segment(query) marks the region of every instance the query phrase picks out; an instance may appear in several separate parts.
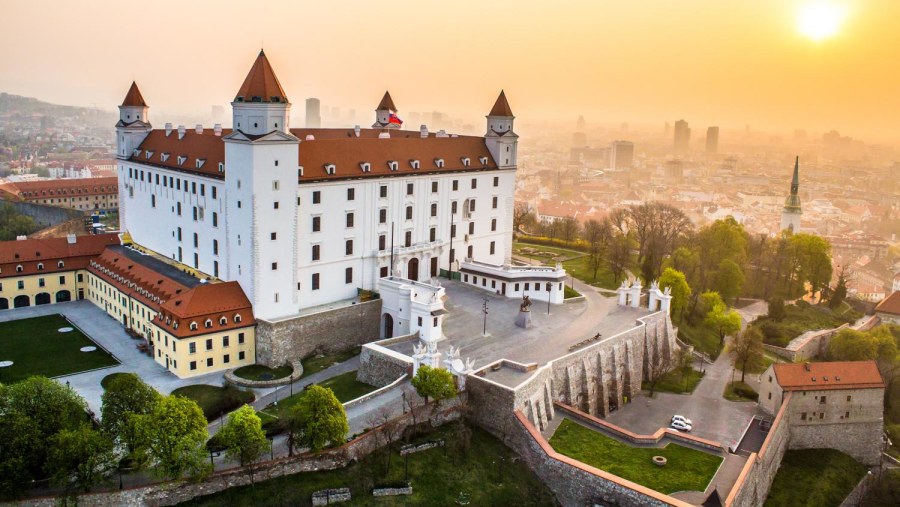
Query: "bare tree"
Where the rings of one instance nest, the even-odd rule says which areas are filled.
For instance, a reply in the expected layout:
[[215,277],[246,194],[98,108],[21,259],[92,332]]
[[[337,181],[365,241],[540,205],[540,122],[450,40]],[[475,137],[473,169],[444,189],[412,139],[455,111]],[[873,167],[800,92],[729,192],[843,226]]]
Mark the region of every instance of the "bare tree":
[[382,407],[369,415],[366,420],[369,427],[375,429],[374,434],[378,448],[383,452],[385,461],[383,470],[385,474],[390,470],[390,466],[395,443],[399,438],[401,432],[402,426],[397,418],[392,418],[391,410],[387,407]]
[[580,225],[573,216],[568,216],[562,220],[560,231],[564,241],[568,244],[575,240],[579,234]]
[[649,386],[650,396],[653,396],[658,383],[675,367],[675,362],[669,353],[660,357],[656,365],[649,361],[648,362],[647,385]]
[[631,258],[632,242],[628,235],[617,234],[611,239],[609,253],[608,263],[616,284],[622,279],[625,272],[631,264]]
[[596,281],[597,274],[605,259],[609,244],[612,232],[612,228],[608,220],[599,221],[591,219],[586,222],[584,226],[584,239],[589,243],[589,266],[592,271],[592,280]]
[[660,274],[663,260],[675,250],[679,237],[693,228],[690,219],[680,210],[670,205],[654,201],[630,208],[629,213],[629,224],[633,229],[638,245],[639,262],[642,267],[643,273],[648,280],[657,278]]
[[516,202],[513,213],[513,229],[516,233],[520,232],[525,228],[532,228],[537,222],[535,212],[527,203],[521,202]]

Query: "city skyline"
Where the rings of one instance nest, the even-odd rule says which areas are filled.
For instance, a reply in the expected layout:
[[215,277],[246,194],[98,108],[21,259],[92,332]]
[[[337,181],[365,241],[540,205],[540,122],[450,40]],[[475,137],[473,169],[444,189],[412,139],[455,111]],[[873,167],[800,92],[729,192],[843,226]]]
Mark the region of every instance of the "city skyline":
[[[96,2],[87,7],[59,3],[47,14],[45,7],[14,1],[5,8],[11,19],[41,19],[43,30],[60,36],[35,39],[31,24],[12,25],[0,37],[7,46],[19,48],[0,63],[0,90],[58,103],[109,108],[119,100],[122,88],[135,78],[160,116],[197,113],[197,104],[226,105],[233,97],[241,73],[262,45],[280,71],[289,99],[298,106],[308,97],[362,111],[373,108],[386,88],[391,91],[402,114],[438,110],[476,123],[502,88],[517,105],[517,114],[534,122],[563,120],[583,114],[596,123],[659,124],[681,118],[699,126],[718,125],[727,130],[751,125],[756,129],[831,131],[870,141],[897,143],[890,112],[900,106],[895,94],[900,72],[884,64],[900,56],[899,37],[889,24],[900,6],[886,0],[857,3],[839,0],[740,3],[697,1],[686,6],[651,0],[640,5],[574,3],[551,7],[522,2],[516,9],[463,1],[449,6],[352,4],[353,17],[323,6],[270,2],[258,9],[278,16],[237,16],[239,3],[176,5],[165,1],[141,6]],[[844,10],[830,37],[813,29],[828,29],[828,19],[812,27],[804,9],[811,5],[834,5]],[[65,43],[69,51],[60,51],[60,38],[75,26],[79,37]]]

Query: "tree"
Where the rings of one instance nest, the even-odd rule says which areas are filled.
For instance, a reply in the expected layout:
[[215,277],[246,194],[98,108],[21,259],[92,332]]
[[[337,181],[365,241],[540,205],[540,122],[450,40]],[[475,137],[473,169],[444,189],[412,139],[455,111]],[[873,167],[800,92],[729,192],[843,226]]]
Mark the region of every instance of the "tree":
[[454,397],[456,396],[456,388],[453,376],[448,370],[441,368],[433,368],[427,365],[422,365],[418,369],[411,382],[413,386],[421,397],[425,399],[426,405],[432,398],[438,405],[441,400]]
[[137,375],[131,373],[115,376],[109,384],[101,398],[102,429],[124,446],[130,454],[135,448],[136,438],[131,416],[133,414],[142,415],[150,413],[161,396],[156,390],[141,380]]
[[72,484],[86,492],[101,481],[104,477],[115,465],[115,456],[113,450],[113,441],[105,434],[94,430],[89,424],[85,423],[73,430],[63,430],[52,437],[49,455],[45,468],[55,483],[65,487],[67,492]]
[[513,218],[513,230],[515,234],[527,228],[532,228],[537,222],[536,216],[534,212],[527,203],[521,202],[517,202],[514,207]]
[[631,207],[628,213],[628,224],[633,231],[638,245],[638,261],[641,266],[644,277],[648,281],[659,277],[662,261],[674,251],[678,239],[692,227],[690,220],[682,211],[670,205],[655,201]]
[[741,382],[745,382],[745,375],[748,369],[755,369],[762,365],[762,361],[764,356],[763,339],[762,333],[754,326],[749,326],[741,333],[739,333],[731,343],[728,349],[734,367],[739,369],[742,373],[741,378]]
[[834,290],[833,290],[829,299],[828,306],[833,310],[835,310],[842,305],[847,295],[847,287],[844,268],[842,268],[840,272],[838,280]]
[[[251,465],[261,459],[270,449],[270,444],[262,428],[261,420],[253,408],[245,404],[230,414],[226,423],[219,432],[221,443],[225,447],[226,455],[230,460],[238,460],[241,466]],[[253,482],[252,467],[251,468],[251,482]]]
[[592,280],[596,281],[597,275],[599,268],[603,265],[611,236],[611,227],[608,220],[600,221],[591,219],[586,222],[584,226],[584,239],[589,245],[589,256],[588,263],[589,267],[592,271]]
[[207,422],[200,407],[192,400],[178,395],[170,395],[159,399],[150,412],[144,415],[132,415],[137,437],[137,453],[146,456],[154,466],[154,473],[167,479],[177,479],[186,473],[192,476],[203,476],[209,469],[205,454],[205,443],[208,439]]
[[783,298],[776,296],[769,299],[768,304],[768,309],[767,316],[772,320],[776,321],[780,321],[786,316],[786,312],[785,305]]
[[683,314],[687,301],[691,294],[691,289],[686,280],[685,274],[672,268],[666,268],[661,275],[659,279],[659,286],[661,289],[670,288],[670,292],[672,296],[671,305],[671,314],[679,321],[683,320]]
[[560,228],[560,232],[564,241],[568,244],[575,240],[579,234],[580,229],[580,225],[573,216],[568,216],[561,221]]
[[869,360],[873,360],[877,358],[878,354],[878,343],[867,333],[852,329],[846,328],[841,330],[832,337],[829,343],[829,357],[834,360],[854,361]]
[[690,348],[686,347],[681,347],[676,351],[675,362],[675,369],[680,373],[683,386],[683,390],[686,390],[687,385],[688,375],[693,369],[693,357]]
[[0,476],[0,499],[9,499],[16,498],[28,488],[32,480],[41,477],[40,472],[43,467],[43,462],[40,456],[45,450],[46,443],[36,423],[20,412],[16,411],[9,412],[4,409],[0,418]]
[[818,236],[809,234],[793,234],[788,238],[791,269],[791,275],[789,279],[789,289],[792,293],[798,288],[802,287],[805,282],[809,284],[811,293],[814,294],[827,287],[832,275],[831,246],[826,240]]
[[659,359],[655,365],[648,362],[647,382],[646,382],[649,387],[649,394],[651,397],[654,395],[657,384],[675,367],[675,362],[671,356],[664,354]]
[[729,309],[722,300],[720,295],[715,292],[707,291],[701,297],[706,313],[704,319],[704,323],[711,328],[716,331],[720,339],[720,346],[724,344],[724,337],[740,330],[741,326],[741,320],[740,316],[736,311]]
[[724,259],[719,264],[716,273],[714,288],[721,296],[726,301],[730,301],[736,298],[741,292],[745,279],[744,275],[739,265],[731,259]]
[[291,408],[291,417],[296,419],[297,434],[295,438],[295,445],[308,448],[315,452],[319,451],[330,445],[338,445],[344,442],[349,431],[349,426],[343,406],[337,399],[330,388],[326,388],[313,384],[303,392],[295,406]]
[[632,241],[628,235],[624,234],[617,234],[612,238],[608,261],[610,270],[614,276],[614,280],[617,285],[622,278],[625,272],[631,264],[631,259]]

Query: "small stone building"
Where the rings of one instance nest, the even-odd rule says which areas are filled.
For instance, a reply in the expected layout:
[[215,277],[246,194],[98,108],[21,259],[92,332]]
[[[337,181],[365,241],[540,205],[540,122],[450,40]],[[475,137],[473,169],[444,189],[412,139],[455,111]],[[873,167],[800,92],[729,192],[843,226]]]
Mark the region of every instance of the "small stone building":
[[875,315],[879,317],[883,323],[893,323],[900,324],[900,291],[896,290],[875,307]]
[[883,428],[883,405],[885,385],[874,361],[846,361],[809,363],[773,364],[761,375],[759,404],[762,409],[771,414],[776,414],[788,392],[793,392],[785,416],[790,429],[788,449],[829,448],[840,450],[865,464],[873,464],[879,461]]

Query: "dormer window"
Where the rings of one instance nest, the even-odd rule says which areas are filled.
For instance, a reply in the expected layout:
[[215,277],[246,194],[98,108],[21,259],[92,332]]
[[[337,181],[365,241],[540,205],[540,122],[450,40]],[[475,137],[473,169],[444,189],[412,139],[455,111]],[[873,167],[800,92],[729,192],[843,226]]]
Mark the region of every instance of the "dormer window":
[[145,152],[145,157],[146,159],[150,159],[153,156],[154,152],[155,151],[147,150]]
[[303,177],[304,173],[304,169],[303,166],[298,166],[298,178],[301,177]]
[[212,327],[212,321],[211,319],[207,319],[204,324],[207,329]]
[[412,169],[419,169],[420,167],[420,161],[418,160],[410,160],[410,165]]
[[44,270],[44,264],[42,263],[38,263],[37,266],[37,270],[41,271]]
[[437,168],[443,168],[444,166],[444,160],[440,158],[434,160],[435,164]]
[[362,172],[367,173],[371,171],[371,164],[368,162],[361,162],[360,165]]
[[224,164],[223,162],[219,162],[218,165],[218,171],[219,173],[223,173],[224,171]]
[[58,268],[64,268],[64,265],[65,267],[64,261],[59,261],[58,264]]
[[204,159],[196,159],[195,164],[195,168],[198,168],[196,169],[202,168],[205,163],[206,160]]
[[198,328],[198,324],[195,322],[191,322],[189,327],[191,331],[197,330]]
[[240,314],[236,314],[233,319],[235,323],[240,323],[241,321],[241,316]]
[[336,171],[336,167],[335,164],[325,164],[324,169],[325,167],[326,174],[331,175],[335,175]]
[[387,164],[390,170],[393,171],[397,171],[399,167],[399,165],[397,161],[388,161]]
[[182,165],[186,162],[187,158],[187,157],[183,155],[179,155],[177,158],[177,163],[178,165]]
[[227,324],[227,318],[223,316],[222,316],[219,321],[220,325],[224,325],[223,326]]
[[461,161],[464,167],[469,167],[470,165],[470,158],[468,157],[463,157],[462,156]]
[[165,153],[165,152],[161,154],[161,160],[162,162],[166,162],[168,159],[170,155],[169,153]]
[[486,166],[488,163],[488,158],[484,156],[483,156],[479,158],[479,162],[484,166]]
[[23,266],[21,265],[17,265],[16,268],[16,272],[21,273],[19,272],[23,272]]
[[141,150],[136,148],[136,149],[133,150],[133,155],[135,156],[139,156],[141,152]]

